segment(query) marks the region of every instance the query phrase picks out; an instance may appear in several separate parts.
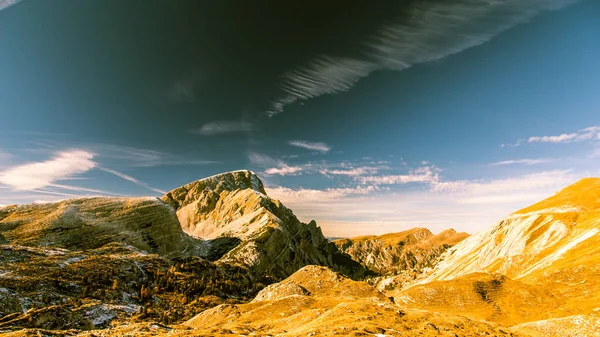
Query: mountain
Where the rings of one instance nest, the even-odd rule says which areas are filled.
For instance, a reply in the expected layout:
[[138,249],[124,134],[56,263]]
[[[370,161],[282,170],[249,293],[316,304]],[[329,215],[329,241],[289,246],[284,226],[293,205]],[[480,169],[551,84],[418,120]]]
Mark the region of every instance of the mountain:
[[446,230],[434,236],[427,228],[415,228],[406,231],[375,236],[364,236],[345,239],[340,239],[333,241],[341,251],[350,255],[354,260],[358,261],[364,266],[378,275],[387,277],[383,281],[377,280],[385,287],[396,286],[409,283],[427,269],[431,269],[438,262],[440,255],[448,249],[469,236],[467,233],[458,233],[452,229]]
[[364,268],[348,256],[339,252],[335,245],[325,238],[314,220],[307,224],[300,222],[291,211],[280,202],[267,196],[261,180],[251,171],[242,170],[224,173],[190,183],[169,192],[161,198],[175,209],[181,226],[185,232],[195,237],[205,239],[229,238],[239,241],[218,261],[245,265],[260,274],[267,274],[277,279],[285,278],[306,265],[322,265],[329,266],[348,275],[359,276],[365,273]]
[[325,239],[314,221],[308,224],[302,223],[278,201],[268,197],[259,178],[250,171],[235,171],[199,180],[169,192],[162,198],[119,198],[99,197],[72,199],[53,203],[0,207],[0,329],[39,328],[58,330],[73,329],[97,329],[113,324],[152,320],[167,324],[183,321],[203,310],[222,303],[237,303],[249,301],[265,286],[286,277],[308,264],[323,264],[357,278],[365,273],[365,269],[347,255],[340,253],[334,244]]
[[[460,312],[467,317],[518,326],[518,331],[543,335],[600,335],[592,323],[598,321],[600,312],[600,218],[600,178],[587,178],[565,188],[549,198],[514,213],[490,228],[466,239],[448,250],[429,275],[418,280],[416,285],[406,289],[389,292],[401,305],[439,312]],[[551,329],[560,325],[563,333],[550,334]]]

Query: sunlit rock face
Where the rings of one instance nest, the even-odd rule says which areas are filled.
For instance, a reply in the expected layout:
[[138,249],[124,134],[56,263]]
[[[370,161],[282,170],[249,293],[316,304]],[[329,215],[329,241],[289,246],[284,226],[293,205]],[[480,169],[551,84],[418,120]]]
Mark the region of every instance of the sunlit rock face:
[[307,224],[300,222],[291,211],[280,202],[267,196],[261,181],[253,172],[243,170],[224,173],[190,183],[167,193],[162,199],[176,209],[178,218],[184,231],[195,237],[204,239],[233,238],[240,240],[239,244],[230,250],[220,258],[219,262],[239,263],[277,278],[286,277],[304,266],[311,264],[330,266],[346,274],[357,276],[364,273],[364,269],[348,256],[340,253],[334,244],[328,242],[314,221]]
[[600,178],[588,178],[580,181],[562,190],[555,195],[531,206],[514,213],[490,228],[474,235],[448,250],[444,260],[438,264],[431,276],[422,281],[446,280],[474,272],[489,272],[500,273],[512,278],[533,278],[546,272],[560,268],[592,265],[600,259]]

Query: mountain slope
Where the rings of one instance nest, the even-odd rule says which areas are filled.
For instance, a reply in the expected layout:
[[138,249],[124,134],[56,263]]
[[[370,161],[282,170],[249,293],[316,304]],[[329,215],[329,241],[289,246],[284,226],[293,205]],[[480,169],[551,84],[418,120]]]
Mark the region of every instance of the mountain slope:
[[449,250],[444,260],[439,263],[432,274],[423,281],[450,279],[473,272],[494,272],[501,273],[511,278],[534,278],[538,275],[559,268],[574,268],[578,266],[595,266],[600,260],[600,178],[588,178],[580,181],[562,190],[555,195],[531,206],[514,213],[494,226],[467,239]]
[[266,194],[262,182],[253,172],[243,170],[225,173],[190,183],[167,193],[162,199],[175,208],[183,230],[196,237],[206,239],[235,238],[241,241],[218,261],[230,263],[239,263],[249,267],[259,273],[265,273],[279,279],[286,277],[306,265],[313,264],[330,266],[348,275],[360,276],[365,270],[348,256],[339,252],[335,245],[328,241],[314,221],[307,224],[300,222],[293,213],[277,200],[269,198]]
[[40,246],[80,250],[97,248],[112,242],[119,242],[130,245],[144,251],[167,256],[178,256],[194,254],[207,254],[208,249],[204,243],[194,239],[183,232],[173,209],[157,198],[121,198],[94,197],[88,198],[72,199],[55,203],[10,206],[0,209],[0,243],[6,243],[29,246]]
[[[595,329],[583,327],[597,321],[600,310],[600,220],[600,178],[587,178],[565,188],[553,196],[512,214],[487,230],[469,237],[446,252],[431,274],[420,279],[411,288],[389,292],[399,301],[411,307],[440,312],[460,312],[469,317],[507,324],[521,324],[515,330],[547,336],[561,336],[560,332],[551,335],[552,327],[565,326],[565,334],[582,335]],[[582,329],[576,330],[580,322]]]

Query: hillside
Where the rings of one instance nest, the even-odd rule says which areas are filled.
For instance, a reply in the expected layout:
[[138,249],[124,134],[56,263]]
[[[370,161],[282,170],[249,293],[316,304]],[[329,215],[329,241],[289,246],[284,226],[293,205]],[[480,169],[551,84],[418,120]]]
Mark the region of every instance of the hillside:
[[[596,335],[586,322],[595,322],[600,311],[600,217],[600,178],[587,178],[567,187],[547,199],[516,212],[487,230],[469,237],[446,252],[431,274],[418,280],[417,284],[407,289],[390,292],[402,305],[440,312],[454,312],[458,310],[466,316],[476,319],[483,319],[509,325],[518,324],[519,331],[550,336],[551,327],[565,326],[565,334],[581,335],[585,332]],[[578,322],[582,322],[578,331]]]
[[182,231],[175,213],[168,205],[156,198],[121,198],[94,197],[90,198],[72,199],[55,203],[36,204],[17,206],[10,206],[0,209],[0,243],[30,246],[38,246],[76,250],[95,249],[112,242],[118,242],[132,246],[143,251],[171,257],[208,254],[208,246],[201,241],[193,239]]
[[189,334],[209,335],[250,334],[292,336],[322,336],[335,335],[358,336],[375,335],[379,336],[388,335],[392,336],[413,335],[418,331],[420,336],[484,335],[507,336],[511,334],[492,324],[474,321],[454,315],[444,315],[401,309],[386,297],[366,283],[353,281],[324,267],[307,266],[280,283],[269,286],[259,293],[253,301],[247,304],[235,305],[221,305],[202,313],[185,323],[185,325],[194,328]]

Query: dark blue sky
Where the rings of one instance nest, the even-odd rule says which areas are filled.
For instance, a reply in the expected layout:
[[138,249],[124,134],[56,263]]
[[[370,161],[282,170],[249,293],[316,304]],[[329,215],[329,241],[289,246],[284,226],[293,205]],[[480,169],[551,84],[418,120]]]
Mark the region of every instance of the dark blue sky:
[[540,199],[584,176],[598,175],[600,152],[600,20],[600,3],[592,0],[507,1],[503,4],[484,0],[472,0],[451,4],[444,1],[382,1],[377,4],[335,1],[324,5],[318,2],[284,3],[229,1],[210,3],[151,1],[45,1],[25,0],[8,7],[0,0],[0,204],[52,201],[82,195],[156,195],[183,184],[215,173],[245,168],[254,170],[263,178],[272,197],[279,198],[303,220],[317,219],[328,235],[349,235],[398,231],[419,225],[435,231],[450,227],[474,233],[507,214]]

